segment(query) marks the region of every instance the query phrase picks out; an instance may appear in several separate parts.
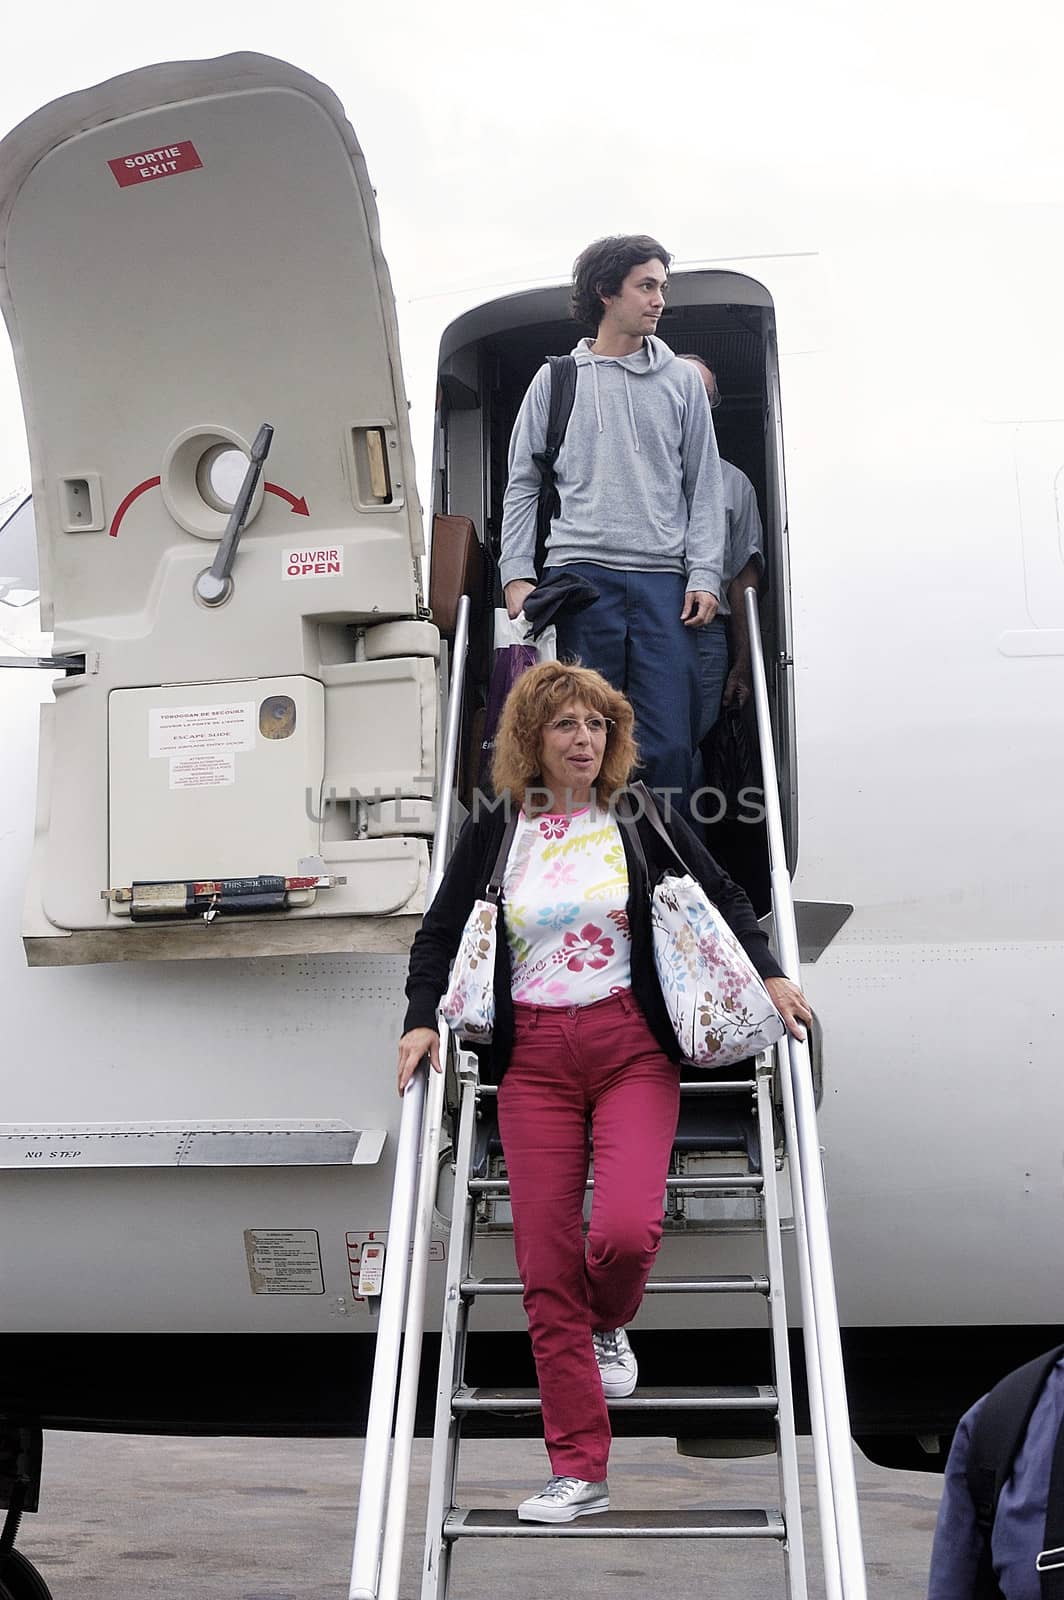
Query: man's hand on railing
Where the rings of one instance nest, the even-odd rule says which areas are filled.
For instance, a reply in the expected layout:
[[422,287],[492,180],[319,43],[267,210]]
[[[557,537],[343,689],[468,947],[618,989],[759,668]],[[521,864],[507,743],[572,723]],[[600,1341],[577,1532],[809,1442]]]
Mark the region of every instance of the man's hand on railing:
[[786,977],[770,977],[765,980],[766,987],[773,1002],[783,1019],[790,1034],[803,1043],[807,1037],[803,1023],[812,1023],[813,1014],[801,989]]
[[439,1049],[440,1042],[438,1033],[433,1029],[423,1027],[413,1029],[402,1036],[399,1042],[398,1067],[398,1091],[401,1097],[421,1061],[427,1054],[434,1070],[438,1072],[442,1070]]

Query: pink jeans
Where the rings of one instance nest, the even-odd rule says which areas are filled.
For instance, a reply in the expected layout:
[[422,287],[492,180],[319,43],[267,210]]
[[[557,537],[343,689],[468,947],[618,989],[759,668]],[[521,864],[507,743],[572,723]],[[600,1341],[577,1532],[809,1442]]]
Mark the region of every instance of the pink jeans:
[[[541,1393],[544,1434],[553,1472],[598,1482],[606,1477],[611,1431],[590,1333],[624,1327],[637,1312],[661,1237],[665,1183],[679,1108],[679,1071],[659,1047],[630,992],[585,1007],[557,1008],[515,1005],[515,1048],[498,1093],[499,1126],[510,1180],[516,1255]],[[594,1142],[595,1188],[585,1251],[582,1214],[589,1157],[588,1118]]]

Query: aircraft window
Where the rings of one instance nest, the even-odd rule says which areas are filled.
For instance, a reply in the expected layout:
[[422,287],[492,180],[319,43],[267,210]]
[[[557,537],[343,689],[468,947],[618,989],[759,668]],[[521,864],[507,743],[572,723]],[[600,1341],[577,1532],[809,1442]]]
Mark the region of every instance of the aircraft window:
[[248,458],[242,451],[227,444],[214,446],[205,453],[197,467],[197,485],[204,500],[216,511],[230,512],[235,502],[248,467]]
[[17,608],[37,601],[39,586],[35,521],[31,497],[13,497],[0,503],[0,604]]

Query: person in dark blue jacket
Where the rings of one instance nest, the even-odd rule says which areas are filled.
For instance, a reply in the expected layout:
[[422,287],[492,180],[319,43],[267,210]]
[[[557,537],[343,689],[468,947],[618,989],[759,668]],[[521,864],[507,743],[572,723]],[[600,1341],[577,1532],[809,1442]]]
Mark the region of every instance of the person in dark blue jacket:
[[[960,1420],[948,1458],[931,1559],[928,1600],[1055,1600],[1064,1594],[1064,1550],[1059,1550],[1056,1565],[1046,1555],[1048,1544],[1064,1542],[1053,1530],[1064,1526],[1064,1483],[1054,1480],[1054,1457],[1059,1456],[1064,1470],[1064,1352],[1057,1352],[1059,1359],[1032,1363],[1007,1377],[996,1389],[983,1396]],[[986,1437],[992,1422],[994,1439]],[[1055,1491],[1051,1517],[1051,1489]]]

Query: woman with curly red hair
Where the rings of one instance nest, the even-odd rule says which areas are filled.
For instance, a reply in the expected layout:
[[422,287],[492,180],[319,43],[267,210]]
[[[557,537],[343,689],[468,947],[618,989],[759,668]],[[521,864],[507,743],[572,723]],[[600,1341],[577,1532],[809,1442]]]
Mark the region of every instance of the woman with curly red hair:
[[[469,912],[485,888],[510,829],[494,979],[495,1014],[491,1049],[483,1067],[498,1080],[498,1117],[510,1188],[516,1253],[537,1370],[551,1479],[517,1508],[521,1520],[558,1522],[609,1509],[606,1472],[611,1436],[605,1400],[633,1393],[638,1368],[624,1329],[637,1312],[661,1238],[665,1181],[678,1118],[680,1053],[654,969],[648,881],[672,865],[657,829],[641,818],[633,823],[642,851],[614,814],[637,760],[632,705],[596,671],[549,661],[524,674],[506,701],[494,758],[495,804],[474,808],[410,952],[405,1030],[398,1049],[401,1094],[424,1056],[440,1071],[436,1014]],[[735,932],[791,1030],[801,1037],[810,1013],[800,990],[782,975],[743,891],[727,878],[682,821],[665,819],[673,844]],[[589,1164],[588,1122],[594,1143],[595,1183],[591,1219],[585,1246],[583,1207]]]

